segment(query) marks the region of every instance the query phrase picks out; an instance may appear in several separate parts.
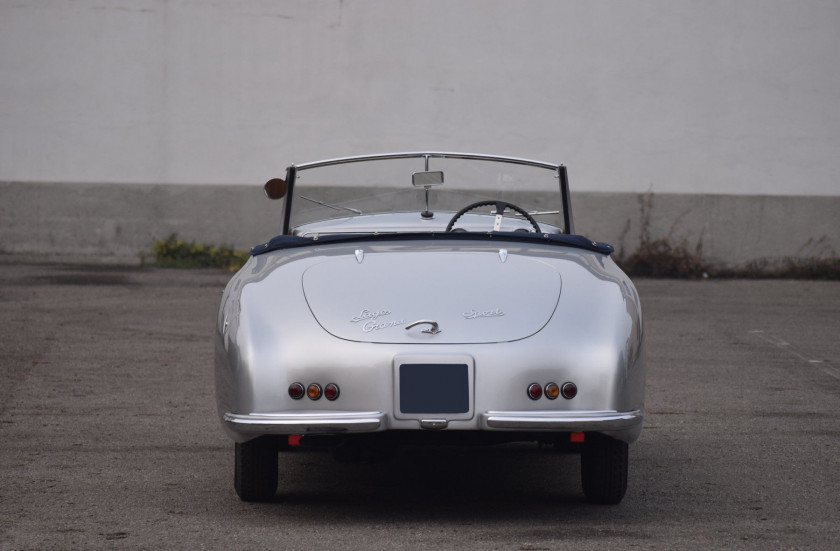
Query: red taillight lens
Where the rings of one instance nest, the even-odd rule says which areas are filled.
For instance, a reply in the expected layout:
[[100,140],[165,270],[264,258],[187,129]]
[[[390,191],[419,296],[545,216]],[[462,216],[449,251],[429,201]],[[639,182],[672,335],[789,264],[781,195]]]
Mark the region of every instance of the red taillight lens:
[[551,382],[546,385],[544,390],[546,398],[553,400],[557,398],[560,394],[560,387],[555,383]]
[[542,389],[540,385],[536,383],[533,383],[528,386],[527,391],[528,396],[533,400],[537,400],[541,397],[543,393]]
[[311,383],[307,388],[306,392],[308,397],[312,400],[317,400],[321,397],[322,393],[322,388],[316,383]]
[[304,386],[300,383],[296,382],[290,385],[288,391],[290,397],[296,400],[300,399],[304,396],[305,392]]
[[577,386],[571,382],[567,382],[562,385],[561,389],[561,393],[563,397],[567,399],[571,399],[576,396],[578,391]]
[[338,386],[333,383],[328,383],[324,388],[324,397],[328,400],[333,401],[337,399],[340,394],[340,390]]

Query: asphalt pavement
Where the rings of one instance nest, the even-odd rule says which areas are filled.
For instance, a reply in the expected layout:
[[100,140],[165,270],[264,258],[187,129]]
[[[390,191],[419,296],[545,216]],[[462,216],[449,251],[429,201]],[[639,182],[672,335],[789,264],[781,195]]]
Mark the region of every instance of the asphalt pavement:
[[793,281],[637,280],[643,304],[648,352],[647,415],[641,439],[631,446],[629,492],[619,506],[591,506],[582,501],[577,456],[521,445],[481,448],[414,449],[383,462],[339,464],[328,454],[282,454],[278,500],[264,504],[242,504],[233,491],[233,446],[219,428],[214,406],[212,332],[221,292],[230,275],[220,271],[0,264],[0,549],[488,549],[523,550],[630,548],[687,549],[840,548],[840,282]]

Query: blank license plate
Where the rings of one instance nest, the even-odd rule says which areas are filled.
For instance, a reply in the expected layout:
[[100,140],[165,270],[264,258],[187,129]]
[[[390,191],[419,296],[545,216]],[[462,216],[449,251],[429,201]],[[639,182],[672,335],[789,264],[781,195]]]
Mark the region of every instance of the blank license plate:
[[452,413],[465,413],[469,411],[469,397],[468,366],[464,364],[401,364],[399,368],[400,384],[400,409],[402,413],[416,414],[421,413],[437,414]]

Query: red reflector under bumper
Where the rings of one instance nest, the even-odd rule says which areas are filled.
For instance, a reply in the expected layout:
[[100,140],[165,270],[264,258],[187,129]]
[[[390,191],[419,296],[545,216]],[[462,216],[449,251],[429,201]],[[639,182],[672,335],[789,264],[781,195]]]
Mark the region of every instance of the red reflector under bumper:
[[585,439],[585,434],[582,432],[574,432],[570,433],[570,442],[575,443],[583,443]]

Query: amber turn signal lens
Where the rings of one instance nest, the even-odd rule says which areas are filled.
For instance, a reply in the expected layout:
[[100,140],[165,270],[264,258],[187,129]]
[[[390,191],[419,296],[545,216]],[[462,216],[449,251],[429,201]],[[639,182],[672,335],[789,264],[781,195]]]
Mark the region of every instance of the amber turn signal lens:
[[571,382],[565,382],[561,388],[561,392],[564,398],[569,399],[574,398],[577,394],[578,390],[575,384]]
[[337,399],[340,394],[340,390],[338,386],[334,383],[330,383],[325,386],[324,391],[324,397],[328,400],[333,401]]
[[546,398],[553,400],[557,398],[560,394],[560,388],[558,384],[551,382],[546,385],[544,390]]
[[288,391],[290,397],[296,400],[301,399],[304,395],[305,391],[304,387],[301,383],[295,382],[290,385]]
[[533,400],[538,400],[542,395],[542,389],[540,385],[536,383],[533,383],[528,386],[527,391],[528,396]]
[[307,391],[307,396],[312,400],[317,400],[321,397],[322,391],[321,387],[317,383],[313,383],[308,386]]

